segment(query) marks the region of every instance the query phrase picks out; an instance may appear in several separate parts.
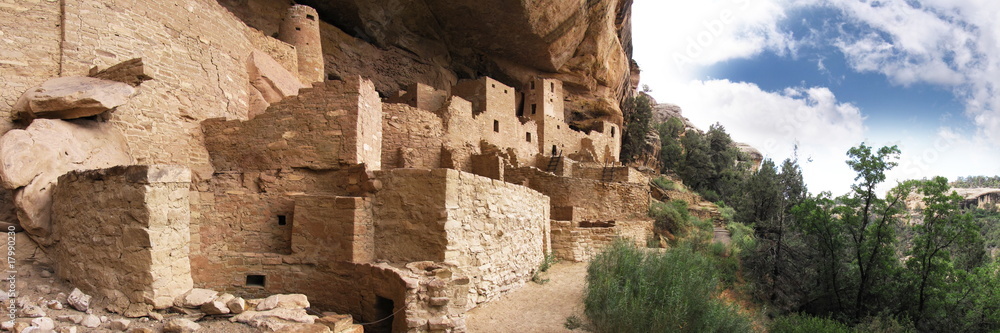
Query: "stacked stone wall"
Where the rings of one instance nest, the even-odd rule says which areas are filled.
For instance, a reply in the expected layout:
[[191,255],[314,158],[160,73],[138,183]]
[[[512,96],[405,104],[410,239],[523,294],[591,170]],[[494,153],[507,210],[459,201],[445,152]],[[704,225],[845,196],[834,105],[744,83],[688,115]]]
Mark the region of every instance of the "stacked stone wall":
[[191,175],[189,170],[182,166],[133,166],[85,171],[74,171],[60,177],[53,199],[53,234],[57,241],[54,251],[50,252],[60,276],[67,279],[75,286],[88,293],[104,298],[109,309],[131,317],[145,316],[153,307],[163,309],[172,305],[174,298],[192,288],[191,265],[189,260],[190,220],[188,198]]
[[552,221],[552,252],[558,259],[578,262],[588,262],[604,249],[613,244],[616,240],[621,239],[631,242],[639,247],[645,247],[648,241],[653,235],[653,220],[614,221],[613,226],[591,226],[585,223],[570,221]]
[[249,121],[227,120],[219,118],[206,120],[203,124],[207,149],[212,152],[211,159],[216,171],[253,170],[275,170],[285,168],[336,169],[351,165],[364,163],[370,168],[377,169],[381,166],[382,107],[370,81],[358,78],[343,81],[329,81],[322,85],[270,106],[265,113]]
[[607,182],[589,179],[562,177],[530,167],[510,168],[505,171],[505,177],[508,182],[525,185],[550,197],[552,207],[577,207],[583,209],[578,215],[579,220],[597,221],[628,220],[645,219],[648,213],[650,202],[648,185],[642,184]]
[[429,169],[441,167],[441,150],[444,145],[444,130],[441,118],[436,114],[404,104],[384,104],[383,132],[382,145],[382,164],[384,168],[416,168]]
[[48,1],[0,0],[0,54],[0,106],[0,136],[11,129],[11,111],[14,104],[21,95],[30,88],[60,74],[61,7],[59,2]]
[[549,199],[544,195],[525,187],[453,170],[446,170],[447,184],[446,208],[447,220],[445,227],[448,243],[445,260],[458,262],[460,268],[472,278],[471,296],[476,304],[489,301],[505,292],[519,287],[529,280],[549,249]]

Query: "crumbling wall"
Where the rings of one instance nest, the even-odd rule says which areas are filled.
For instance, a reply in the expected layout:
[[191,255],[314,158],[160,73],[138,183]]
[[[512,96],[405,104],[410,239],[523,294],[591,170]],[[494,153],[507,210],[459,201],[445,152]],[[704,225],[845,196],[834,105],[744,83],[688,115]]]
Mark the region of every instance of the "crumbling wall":
[[448,242],[445,260],[458,262],[460,268],[471,277],[470,298],[476,303],[486,302],[510,290],[516,289],[528,281],[549,250],[549,199],[540,193],[525,187],[453,170],[446,170],[447,185],[446,208],[447,221],[444,227],[447,234]]
[[187,168],[177,166],[155,165],[151,166],[124,166],[88,171],[73,171],[60,177],[53,198],[53,235],[56,239],[55,250],[50,252],[57,269],[57,274],[85,292],[106,298],[111,310],[132,317],[144,316],[153,308],[163,309],[172,305],[174,298],[192,288],[191,265],[189,260],[190,220],[188,198],[191,174]]
[[303,90],[302,94],[271,105],[265,113],[247,121],[231,120],[216,118],[203,121],[206,148],[211,152],[211,160],[217,171],[251,170],[255,171],[288,168],[335,169],[350,165],[363,163],[373,170],[381,167],[382,106],[370,81],[355,77],[344,81],[328,81],[311,89]]
[[[550,197],[552,207],[577,207],[583,209],[578,215],[579,220],[598,221],[646,219],[649,210],[650,200],[647,184],[620,183],[611,183],[589,179],[561,177],[530,167],[521,168],[508,168],[505,172],[506,181],[513,183],[521,184],[540,192]],[[588,195],[579,195],[584,192]]]
[[416,108],[405,104],[384,104],[383,132],[382,145],[382,165],[386,168],[417,168],[428,169],[441,167],[441,152],[444,142],[444,130],[441,118],[434,113]]

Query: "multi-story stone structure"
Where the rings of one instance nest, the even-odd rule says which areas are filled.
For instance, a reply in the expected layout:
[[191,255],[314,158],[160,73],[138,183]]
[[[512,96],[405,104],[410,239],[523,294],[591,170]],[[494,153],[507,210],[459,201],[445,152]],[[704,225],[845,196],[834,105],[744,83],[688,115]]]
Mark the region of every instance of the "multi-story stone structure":
[[[653,228],[647,216],[649,197],[646,177],[630,168],[614,165],[620,152],[620,127],[605,121],[588,133],[574,130],[565,122],[562,85],[557,79],[538,78],[519,90],[489,77],[462,81],[447,91],[418,84],[383,102],[371,81],[357,76],[325,81],[317,13],[305,6],[291,6],[276,39],[250,27],[212,1],[171,2],[137,1],[116,7],[104,6],[103,1],[0,2],[43,24],[29,35],[7,38],[15,44],[0,51],[0,106],[13,106],[18,98],[9,91],[24,91],[52,77],[89,76],[130,84],[136,91],[123,103],[94,118],[44,121],[97,137],[112,136],[123,143],[102,148],[119,152],[137,165],[105,168],[106,164],[59,160],[60,167],[29,170],[24,177],[13,177],[17,170],[2,170],[3,184],[16,192],[18,209],[49,212],[35,237],[55,259],[56,272],[130,317],[169,307],[172,300],[194,286],[251,296],[279,293],[305,293],[318,309],[351,314],[364,322],[391,316],[388,326],[395,332],[464,331],[464,312],[526,283],[549,253],[570,260],[585,260],[613,239],[624,237],[644,245]],[[56,140],[0,141],[0,154],[6,165],[31,166],[30,154],[13,154],[8,143],[23,151],[74,151],[79,142]],[[44,122],[36,119],[3,137],[24,137]],[[38,63],[30,66],[13,60],[19,51],[37,55]],[[89,270],[79,265],[80,257],[100,263],[102,270]],[[15,22],[0,22],[2,30],[31,20],[18,18]],[[113,274],[135,277],[120,284]],[[304,83],[313,87],[288,93]],[[95,238],[107,246],[92,248]]]

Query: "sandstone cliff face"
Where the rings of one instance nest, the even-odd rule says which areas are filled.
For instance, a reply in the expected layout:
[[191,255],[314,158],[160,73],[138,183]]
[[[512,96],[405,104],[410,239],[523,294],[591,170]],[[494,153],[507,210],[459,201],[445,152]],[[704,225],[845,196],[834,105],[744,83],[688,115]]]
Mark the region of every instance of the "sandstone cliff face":
[[[601,117],[621,125],[622,119],[619,102],[633,91],[637,69],[631,62],[631,0],[549,0],[529,2],[505,0],[389,0],[376,2],[359,0],[304,0],[298,2],[316,8],[322,21],[323,44],[328,76],[333,78],[360,75],[371,78],[382,95],[389,96],[415,82],[425,83],[440,89],[448,88],[460,79],[488,75],[516,87],[525,85],[536,75],[564,80],[567,101],[566,117],[573,122]],[[250,25],[268,34],[276,33],[285,2],[268,0],[219,0],[222,4]]]

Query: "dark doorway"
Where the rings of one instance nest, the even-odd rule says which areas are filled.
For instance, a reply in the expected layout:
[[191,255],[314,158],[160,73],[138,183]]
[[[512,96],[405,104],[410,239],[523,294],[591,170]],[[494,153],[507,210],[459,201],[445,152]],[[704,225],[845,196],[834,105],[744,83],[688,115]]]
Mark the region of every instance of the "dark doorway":
[[374,319],[375,323],[365,326],[365,333],[392,333],[392,326],[394,319],[394,302],[390,299],[378,296],[377,295],[375,306],[375,312],[376,316]]

